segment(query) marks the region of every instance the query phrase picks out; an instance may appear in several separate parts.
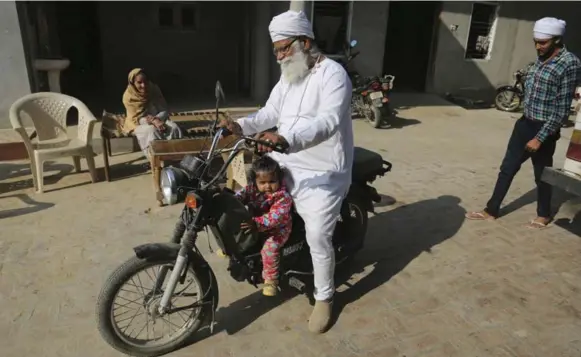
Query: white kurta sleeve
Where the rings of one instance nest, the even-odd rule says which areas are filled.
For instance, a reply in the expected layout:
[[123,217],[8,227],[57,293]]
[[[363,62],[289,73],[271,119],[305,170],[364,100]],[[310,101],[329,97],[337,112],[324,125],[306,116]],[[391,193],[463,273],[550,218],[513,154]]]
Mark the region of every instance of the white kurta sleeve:
[[237,122],[241,127],[244,135],[250,135],[261,132],[276,126],[278,122],[280,114],[279,111],[282,98],[282,85],[280,79],[279,81],[272,90],[268,100],[267,100],[266,105],[253,115],[248,117],[238,119]]
[[293,153],[301,151],[317,145],[322,142],[328,139],[335,134],[341,125],[350,125],[350,123],[340,122],[347,120],[344,113],[348,112],[351,100],[352,90],[351,82],[344,71],[334,71],[327,76],[323,76],[324,85],[319,105],[320,109],[312,124],[307,127],[294,130],[284,136],[289,145],[289,153]]

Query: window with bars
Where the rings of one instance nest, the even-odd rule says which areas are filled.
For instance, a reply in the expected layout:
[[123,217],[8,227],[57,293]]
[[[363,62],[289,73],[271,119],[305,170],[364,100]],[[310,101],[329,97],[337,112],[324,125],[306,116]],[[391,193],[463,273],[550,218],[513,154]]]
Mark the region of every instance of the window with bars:
[[195,5],[177,4],[165,3],[167,4],[160,5],[157,9],[157,21],[159,26],[164,29],[172,29],[192,31],[196,30],[198,25],[198,16]]
[[495,3],[474,3],[473,5],[466,49],[465,54],[465,59],[489,59],[490,57],[498,15],[498,11],[499,5]]
[[312,11],[313,30],[315,34],[315,41],[323,53],[331,55],[343,53],[345,44],[349,41],[350,32],[349,28],[352,5],[352,1],[314,1]]

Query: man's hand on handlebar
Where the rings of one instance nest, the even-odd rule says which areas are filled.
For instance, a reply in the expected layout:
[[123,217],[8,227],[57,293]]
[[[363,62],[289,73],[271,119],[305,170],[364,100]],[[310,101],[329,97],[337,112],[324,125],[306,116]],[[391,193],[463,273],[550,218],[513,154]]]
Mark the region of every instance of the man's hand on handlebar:
[[286,151],[289,147],[289,145],[285,138],[275,133],[271,132],[263,132],[257,134],[253,139],[268,142],[271,146],[264,145],[257,142],[257,148],[259,152],[270,152],[275,151],[272,147],[276,147],[280,148],[277,151]]
[[229,131],[229,133],[223,133],[223,136],[233,135],[238,136],[243,136],[242,129],[239,124],[232,120],[226,119],[221,119],[217,126],[219,128],[223,128]]

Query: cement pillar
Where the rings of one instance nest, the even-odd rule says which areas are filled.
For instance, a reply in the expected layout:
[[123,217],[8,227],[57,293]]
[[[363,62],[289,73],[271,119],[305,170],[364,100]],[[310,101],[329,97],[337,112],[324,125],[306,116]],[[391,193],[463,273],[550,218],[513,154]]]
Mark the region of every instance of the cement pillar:
[[267,100],[270,90],[270,75],[269,68],[272,55],[272,46],[268,31],[268,26],[271,19],[271,11],[269,2],[256,2],[255,7],[253,31],[253,47],[252,51],[253,55],[252,66],[252,95],[253,99],[262,104]]
[[306,11],[306,1],[299,1],[293,0],[291,1],[290,2],[290,10],[297,11]]
[[0,129],[11,128],[8,113],[10,107],[14,101],[31,92],[27,62],[19,20],[19,16],[17,10],[17,5],[15,1],[4,1],[0,3],[0,49],[0,69],[2,73],[2,84],[0,87]]

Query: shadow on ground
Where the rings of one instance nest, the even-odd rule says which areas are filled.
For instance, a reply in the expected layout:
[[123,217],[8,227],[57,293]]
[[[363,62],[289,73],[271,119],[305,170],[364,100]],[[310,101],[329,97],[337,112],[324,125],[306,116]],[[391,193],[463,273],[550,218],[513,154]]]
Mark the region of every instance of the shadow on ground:
[[[530,204],[536,203],[537,199],[537,191],[536,187],[535,187],[515,200],[502,207],[500,211],[500,217],[505,216],[522,208]],[[556,215],[564,204],[574,198],[574,196],[564,191],[554,189],[553,192],[552,205],[552,209],[553,215]],[[492,195],[492,187],[490,193]]]
[[[430,199],[398,207],[390,211],[382,213],[370,218],[366,244],[363,252],[357,255],[351,269],[345,270],[344,277],[338,276],[337,286],[344,284],[348,286],[347,290],[336,294],[334,311],[335,315],[335,322],[339,319],[342,311],[347,305],[356,301],[371,291],[383,285],[402,270],[419,255],[425,252],[430,253],[431,248],[454,236],[463,224],[466,211],[460,206],[461,200],[454,196],[441,196],[435,199]],[[346,280],[355,272],[360,271],[372,265],[374,270],[351,286]]]
[[[129,161],[112,164],[111,163],[109,172],[110,174],[110,182],[118,181],[135,177],[143,175],[149,172],[151,168],[150,163],[143,157],[140,158],[134,159]],[[100,179],[105,180],[104,169],[99,169],[99,173]]]
[[[31,175],[30,163],[4,163],[0,165],[0,181],[11,180],[28,175],[30,178],[18,181],[4,182],[0,182],[0,193],[6,193],[34,187]],[[65,176],[71,173],[74,169],[73,165],[62,164],[51,161],[46,161],[44,164],[44,184],[47,185],[53,185],[57,183]],[[46,174],[56,171],[57,173],[49,176]],[[50,187],[46,186],[46,192],[50,191]]]
[[25,194],[14,194],[7,196],[1,197],[1,199],[17,198],[21,200],[25,204],[29,205],[29,207],[20,208],[16,209],[11,209],[0,211],[0,219],[19,216],[36,212],[49,208],[54,206],[54,204],[45,202],[39,202],[33,199],[29,196]]
[[[381,125],[378,129],[400,129],[412,125],[421,124],[420,120],[408,118],[403,118],[397,115],[398,111],[394,110],[394,113],[387,118]],[[367,122],[372,127],[373,123],[364,117],[358,115],[351,118],[361,120]]]
[[[461,200],[454,196],[443,196],[399,207],[390,211],[370,217],[366,242],[363,249],[349,266],[339,266],[336,276],[336,286],[347,285],[347,290],[336,294],[334,324],[345,306],[356,301],[366,294],[384,284],[397,274],[419,255],[424,252],[430,252],[432,247],[454,236],[463,224],[466,211],[459,205]],[[237,333],[271,310],[278,307],[298,295],[293,288],[284,291],[276,298],[263,297],[260,290],[236,301],[228,306],[218,309],[214,333],[225,332],[229,335]],[[352,274],[361,272],[368,266],[375,267],[372,272],[350,287],[347,282]],[[209,329],[204,327],[195,337],[191,344],[202,340],[210,336]],[[394,203],[393,198],[385,196],[387,206]]]
[[573,218],[560,218],[554,221],[554,225],[563,229],[580,237],[581,237],[581,197],[574,196],[563,191],[559,190],[557,192],[563,197],[568,199],[563,199],[556,202],[563,202],[559,205],[559,209],[564,208],[564,206],[568,206],[564,210],[571,214]]

